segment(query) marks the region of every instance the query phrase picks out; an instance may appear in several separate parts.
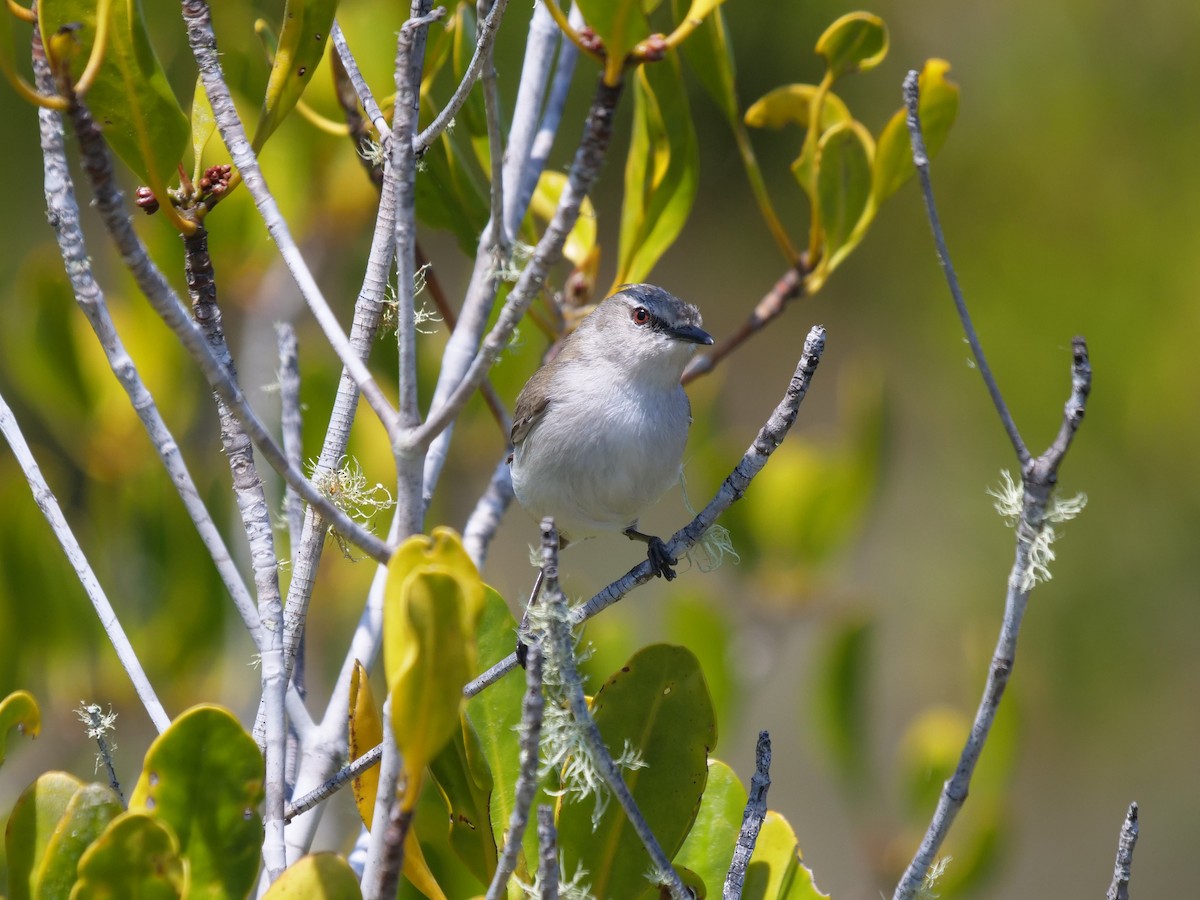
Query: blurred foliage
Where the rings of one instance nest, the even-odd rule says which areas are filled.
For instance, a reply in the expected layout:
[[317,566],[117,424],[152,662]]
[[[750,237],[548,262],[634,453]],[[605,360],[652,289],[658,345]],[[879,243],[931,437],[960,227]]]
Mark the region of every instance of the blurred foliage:
[[[939,53],[951,57],[964,93],[961,119],[933,171],[943,218],[986,348],[1031,446],[1050,439],[1065,391],[1069,335],[1088,335],[1098,376],[1089,417],[1063,472],[1068,487],[1087,489],[1093,505],[1062,542],[1055,580],[1036,596],[1003,712],[1020,703],[1021,749],[999,733],[985,752],[945,881],[980,872],[971,896],[1063,896],[1106,877],[1120,815],[1133,795],[1163,824],[1136,877],[1147,895],[1180,896],[1200,878],[1190,839],[1200,825],[1190,749],[1200,738],[1190,707],[1197,687],[1194,537],[1200,521],[1200,425],[1178,410],[1200,387],[1193,364],[1196,268],[1185,248],[1195,243],[1199,123],[1185,114],[1200,71],[1193,45],[1200,13],[1187,3],[1137,9],[1074,0],[1049,11],[1041,4],[876,4],[890,28],[891,53],[871,78],[838,81],[839,97],[868,123],[891,123],[905,66]],[[706,577],[689,571],[662,603],[657,585],[588,626],[597,680],[617,669],[651,633],[691,645],[709,682],[728,757],[746,773],[752,741],[732,746],[729,728],[771,727],[778,745],[772,803],[786,810],[824,887],[837,895],[876,894],[872,861],[906,859],[927,817],[929,798],[975,701],[996,625],[1011,545],[982,492],[1009,459],[945,299],[915,191],[904,187],[872,226],[877,235],[826,285],[820,306],[799,306],[692,392],[697,416],[688,473],[698,502],[729,471],[781,390],[807,323],[818,317],[831,328],[830,354],[797,431],[726,521],[743,561]],[[221,587],[73,304],[41,213],[34,111],[0,89],[8,202],[2,207],[0,382],[169,709],[214,696],[251,713],[256,690],[249,642],[231,622]],[[699,305],[718,337],[731,330],[779,273],[780,259],[735,168],[744,155],[738,100],[765,96],[781,84],[818,84],[822,68],[806,48],[847,6],[826,1],[771,13],[734,0],[681,47],[701,171],[695,212],[652,276]],[[29,685],[49,710],[38,761],[84,772],[90,755],[61,713],[84,695],[125,709],[128,748],[147,736],[130,691],[8,454],[0,456],[0,693]],[[263,151],[271,186],[345,321],[357,288],[375,196],[350,146],[289,116]],[[797,689],[790,660],[821,682],[811,639],[830,647],[848,622],[871,622],[864,671],[841,670],[853,704],[867,701],[865,766],[892,816],[913,828],[880,853],[878,819],[843,821],[807,810],[810,770],[844,765],[813,737],[787,734],[819,688]],[[206,389],[111,258],[100,230],[90,230],[91,250],[116,319],[220,523],[231,512]],[[208,224],[230,333],[254,402],[269,409],[274,360],[252,349],[272,319],[296,316],[296,299],[245,191],[225,199]],[[310,679],[322,684],[334,669],[372,572],[328,554],[311,620]],[[254,121],[270,72],[252,38],[256,16],[278,21],[281,3],[215,4],[223,62],[245,121]],[[461,422],[434,520],[461,522],[501,451],[502,435],[476,402]],[[387,86],[401,12],[347,2],[339,16],[371,84]],[[799,235],[808,219],[790,167],[797,147],[755,136],[763,184],[787,233]],[[314,330],[302,323],[306,456],[315,454],[338,371]],[[173,5],[147,4],[147,22],[167,80],[186,109],[196,78]],[[514,397],[544,348],[530,324],[492,376],[500,395]],[[483,172],[466,113],[442,178],[467,198]],[[593,201],[598,243],[618,247],[621,169],[611,161]],[[529,579],[518,538],[496,549],[490,565],[514,608]],[[374,480],[385,480],[391,461],[378,429],[363,418],[350,449]],[[158,216],[138,225],[164,269],[180,285],[179,242]],[[454,227],[451,241],[422,237],[451,290],[467,281],[453,242],[475,249]],[[527,10],[513,6],[500,36],[499,67],[519,59]],[[10,774],[29,752],[15,742],[0,782],[0,808],[10,808],[26,782]],[[339,115],[324,61],[304,97],[325,116]],[[447,834],[422,837],[431,868],[454,869]],[[592,592],[621,566],[581,567],[581,591]],[[426,386],[445,338],[421,338]],[[693,62],[737,49],[737,73]],[[394,373],[395,350],[382,341],[371,365]],[[565,165],[573,135],[567,125],[551,166]],[[989,800],[992,761],[1008,804]],[[864,727],[861,710],[836,726],[849,735]],[[420,801],[445,812],[432,786]],[[211,140],[205,163],[227,161]],[[888,125],[876,137],[875,158],[883,156]],[[509,103],[517,84],[500,80]]]

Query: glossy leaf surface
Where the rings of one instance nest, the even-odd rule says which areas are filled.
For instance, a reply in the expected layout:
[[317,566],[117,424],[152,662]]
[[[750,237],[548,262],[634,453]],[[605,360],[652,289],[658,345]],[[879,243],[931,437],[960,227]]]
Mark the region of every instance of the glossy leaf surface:
[[37,895],[43,865],[47,851],[75,793],[83,787],[83,783],[74,776],[64,772],[48,772],[41,775],[21,794],[13,808],[6,827],[5,837],[9,885],[9,900],[29,900]]
[[[817,85],[796,83],[780,86],[767,93],[752,104],[747,110],[744,117],[745,122],[749,127],[779,129],[792,124],[807,129],[811,116],[811,107],[818,93]],[[835,93],[824,92],[821,114],[821,133],[837,124],[850,121],[851,115],[844,102]]]
[[128,811],[114,818],[98,839],[93,842],[79,861],[78,882],[71,895],[71,900],[176,900],[183,895],[186,882],[184,864],[179,854],[179,843],[168,824],[142,811]]
[[676,864],[681,865],[695,872],[704,882],[709,897],[721,897],[723,884],[732,858],[748,795],[746,789],[734,771],[727,764],[711,758],[708,763],[708,777],[700,808],[690,831],[674,860]]
[[[687,648],[662,644],[648,647],[635,654],[622,669],[609,678],[593,698],[592,713],[611,754],[620,757],[627,744],[638,751],[647,766],[621,772],[646,821],[669,858],[681,847],[700,805],[708,773],[707,758],[716,741],[716,727],[711,700],[697,659]],[[651,861],[617,802],[610,802],[593,830],[594,798],[563,797],[558,819],[561,854],[565,872],[571,873],[581,866],[590,873],[591,889],[596,897],[629,898],[643,893]]]
[[817,204],[824,247],[822,265],[831,272],[856,242],[851,242],[855,229],[867,208],[871,191],[873,144],[871,136],[861,124],[854,121],[833,126],[823,136],[819,145],[816,187]]
[[430,764],[430,772],[449,813],[449,844],[474,876],[484,883],[489,883],[496,868],[497,854],[490,814],[490,804],[493,781],[482,754],[482,748],[469,720],[463,715],[460,729]]
[[[735,125],[739,118],[739,107],[736,90],[736,65],[723,11],[717,7],[680,46],[682,54],[703,88],[720,110],[731,126]],[[674,6],[677,11],[681,8],[680,0],[675,0]]]
[[54,829],[37,872],[35,896],[41,900],[68,897],[77,878],[77,870],[81,856],[112,820],[124,811],[120,800],[110,788],[100,783],[83,784],[73,795],[62,817]]
[[[105,59],[85,99],[107,142],[134,174],[153,189],[161,205],[170,202],[162,192],[175,175],[188,139],[188,122],[149,40],[140,0],[116,0],[112,3]],[[84,67],[96,33],[96,0],[43,0],[37,4],[41,33],[52,36],[63,26],[74,22],[80,25],[74,36],[80,45],[70,69],[76,79]]]
[[0,764],[3,764],[6,755],[8,738],[11,730],[17,729],[18,733],[33,739],[40,733],[40,711],[33,695],[26,691],[15,691],[0,701]]
[[184,712],[149,747],[141,774],[130,798],[129,809],[145,811],[169,824],[179,841],[182,856],[187,859],[190,899],[241,897],[252,887],[258,869],[263,830],[258,808],[263,801],[264,762],[254,741],[231,713],[219,706],[201,705]]
[[748,867],[742,896],[748,900],[817,900],[830,896],[819,891],[813,882],[813,874],[803,863],[795,832],[788,821],[777,812],[769,810],[764,820]]
[[332,852],[323,852],[304,856],[286,869],[265,894],[264,900],[361,900],[362,896],[357,877],[344,857]]

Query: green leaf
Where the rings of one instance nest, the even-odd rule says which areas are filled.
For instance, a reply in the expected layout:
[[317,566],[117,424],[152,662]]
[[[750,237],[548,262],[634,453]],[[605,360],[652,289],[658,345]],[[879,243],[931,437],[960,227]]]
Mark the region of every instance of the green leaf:
[[579,5],[586,23],[603,42],[606,56],[605,67],[605,81],[613,85],[618,81],[626,58],[631,50],[652,32],[643,9],[642,0],[580,0]]
[[[746,125],[757,128],[780,129],[789,125],[796,125],[807,129],[810,121],[810,110],[819,90],[817,86],[809,84],[788,84],[774,89],[757,100],[745,113],[744,120]],[[826,91],[823,96],[821,115],[821,133],[838,124],[851,121],[851,115],[844,102],[834,93]]]
[[[593,260],[598,260],[596,214],[590,199],[585,195],[581,204],[580,213],[563,246],[563,256],[577,268],[585,270]],[[545,169],[541,174],[531,200],[527,217],[548,224],[556,210],[562,190],[568,180],[564,173]]]
[[[476,252],[480,234],[488,221],[490,210],[487,191],[466,158],[455,135],[455,129],[443,133],[429,148],[420,163],[416,179],[416,212],[420,222],[430,228],[448,230],[456,237],[460,249],[471,258]],[[433,108],[422,95],[422,111]]]
[[[945,77],[951,66],[947,61],[935,58],[926,61],[919,76],[920,101],[919,109],[927,152],[931,159],[935,157],[944,144],[957,113],[959,98],[959,86]],[[909,134],[906,123],[906,112],[902,108],[892,118],[880,133],[874,162],[873,201],[877,206],[898,190],[914,173]]]
[[22,690],[11,693],[0,702],[0,765],[4,762],[7,749],[7,742],[10,730],[16,728],[19,733],[32,739],[37,737],[40,732],[40,711],[33,695]]
[[739,687],[731,650],[731,641],[736,632],[726,604],[698,596],[676,595],[669,599],[664,614],[668,634],[672,640],[692,650],[700,660],[717,715],[718,724],[724,733],[732,733],[732,718],[741,706]]
[[10,815],[5,834],[9,887],[9,900],[29,900],[37,895],[47,850],[54,838],[56,829],[63,818],[75,793],[83,787],[83,783],[72,775],[62,772],[48,772],[42,774],[20,795]]
[[836,125],[825,133],[819,144],[816,175],[818,218],[824,241],[821,266],[831,272],[857,242],[855,230],[867,207],[871,191],[873,142],[869,133],[858,121]]
[[252,143],[256,150],[260,149],[273,132],[294,107],[306,88],[323,56],[339,0],[287,0],[283,15],[283,22],[258,124]]
[[[643,648],[605,682],[593,699],[592,714],[609,750],[616,758],[629,746],[637,750],[647,767],[626,770],[621,773],[646,821],[668,857],[673,857],[684,841],[700,806],[708,773],[707,758],[716,741],[716,727],[711,700],[697,659],[687,648],[661,644]],[[643,893],[651,861],[617,802],[610,802],[593,829],[594,798],[567,794],[561,802],[558,820],[562,864],[568,874],[581,867],[589,873],[592,893],[598,898],[629,898]]]
[[71,900],[176,900],[182,896],[186,882],[184,866],[176,837],[168,824],[143,811],[128,811],[114,818],[80,858],[77,883],[71,894]]
[[[174,177],[188,139],[189,124],[148,38],[140,0],[114,0],[111,6],[107,46],[103,63],[85,99],[108,144],[137,177],[152,188],[161,205],[170,204],[164,190]],[[39,24],[43,35],[51,35],[68,23],[80,23],[76,35],[80,48],[71,66],[74,78],[82,72],[95,37],[97,3],[93,0],[44,0],[38,3]]]
[[662,62],[638,67],[634,80],[634,124],[625,172],[625,189],[620,232],[617,274],[613,285],[643,281],[682,230],[693,205],[698,183],[699,156],[696,138],[676,53],[670,52]]
[[768,811],[762,826],[748,867],[742,896],[747,900],[817,900],[830,897],[816,889],[811,871],[804,865],[794,830],[783,816],[773,811]]
[[885,23],[877,16],[863,12],[854,12],[842,16],[826,29],[816,43],[816,52],[826,60],[827,78],[830,83],[847,74],[867,71],[878,65],[885,57],[888,49],[888,33]]
[[184,712],[151,744],[129,802],[130,810],[142,810],[170,825],[179,842],[182,856],[186,859],[189,879],[188,896],[194,900],[245,896],[254,882],[258,867],[263,830],[258,808],[263,799],[264,762],[254,741],[230,712],[216,705],[201,705]]
[[[703,88],[720,110],[730,125],[736,129],[740,114],[736,90],[736,68],[732,45],[729,39],[723,11],[719,7],[700,24],[694,33],[680,45],[682,54]],[[677,21],[683,21],[679,16],[682,0],[673,0]]]
[[856,790],[866,789],[865,779],[868,769],[868,749],[870,745],[868,705],[871,670],[871,629],[869,621],[855,619],[839,625],[830,637],[818,659],[814,682],[814,734],[823,745],[830,762],[847,787]]
[[202,172],[204,150],[216,131],[215,115],[201,79],[197,77],[193,100],[190,126],[194,160],[193,173],[193,182],[199,182]]
[[490,801],[493,788],[493,779],[482,754],[482,748],[470,722],[464,715],[461,719],[461,728],[430,764],[430,772],[449,814],[449,841],[456,854],[480,882],[489,884],[497,865],[497,848],[490,816]]
[[449,528],[437,528],[431,537],[413,536],[400,547],[389,561],[383,627],[384,663],[391,701],[392,726],[409,781],[405,802],[408,809],[416,800],[423,771],[459,728],[463,686],[476,672],[475,632],[484,603],[484,586],[458,536]]
[[690,869],[700,876],[706,886],[707,896],[715,898],[720,896],[740,829],[748,794],[746,789],[734,771],[727,764],[711,758],[708,762],[708,777],[700,808],[690,831],[673,862]]
[[[490,150],[487,137],[486,112],[483,92],[482,79],[477,79],[455,121],[456,127],[462,126],[469,139],[476,157],[483,171],[490,172]],[[447,28],[451,33],[452,47],[451,58],[455,87],[462,80],[474,54],[476,43],[476,28],[475,3],[463,1],[459,3],[456,14]]]
[[304,856],[286,869],[265,894],[265,900],[361,900],[362,896],[357,877],[344,857],[332,852],[323,852]]
[[39,866],[35,896],[41,900],[67,900],[76,880],[79,861],[84,852],[114,818],[123,812],[123,807],[117,795],[108,786],[95,783],[83,785],[74,793],[62,817],[55,827],[45,850],[44,858]]

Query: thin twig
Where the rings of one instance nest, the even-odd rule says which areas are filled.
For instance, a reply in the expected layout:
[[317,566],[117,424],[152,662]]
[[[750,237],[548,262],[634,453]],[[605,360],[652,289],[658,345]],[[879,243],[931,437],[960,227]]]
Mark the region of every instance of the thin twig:
[[252,147],[223,76],[207,0],[182,0],[181,6],[189,42],[219,130],[234,165],[250,193],[298,288],[334,351],[353,376],[364,397],[389,432],[394,433],[398,426],[396,413],[369,371],[355,353],[297,246],[262,173],[256,153]]
[[313,808],[365,772],[379,763],[383,752],[383,744],[379,744],[356,759],[351,763],[341,769],[331,778],[319,787],[287,805],[284,815],[285,822],[289,822],[297,816]]
[[116,774],[112,755],[115,745],[110,745],[105,735],[111,729],[116,717],[115,713],[103,714],[99,705],[94,704],[82,704],[77,711],[81,721],[87,726],[87,734],[96,740],[99,760],[103,762],[109,779],[109,786],[117,796],[123,806],[127,803]]
[[907,111],[906,121],[912,145],[914,165],[917,169],[927,213],[933,233],[937,255],[941,264],[961,322],[977,366],[1022,468],[1028,464],[1031,455],[1019,433],[988,364],[961,291],[955,270],[950,259],[933,196],[930,175],[929,157],[926,151],[919,115],[919,74],[912,69],[903,82],[904,101]]
[[351,51],[338,21],[335,19],[330,36],[339,59],[354,87],[364,111],[379,135],[385,147],[390,140],[390,130],[381,110],[363,76]]
[[[770,455],[779,446],[794,422],[824,349],[826,332],[822,326],[814,326],[807,336],[803,352],[785,395],[731,474],[725,480],[712,500],[692,521],[675,533],[666,545],[669,555],[678,558],[701,540],[707,530],[730,505],[743,496],[751,481],[765,465]],[[635,588],[652,580],[656,574],[649,561],[643,561],[599,592],[583,605],[573,608],[572,619],[575,624],[585,621],[618,601]],[[515,652],[488,669],[464,688],[466,697],[473,696],[516,666],[517,658]]]
[[537,828],[539,847],[538,884],[540,900],[558,900],[559,865],[558,860],[557,839],[553,807],[549,804],[540,804],[538,808],[537,821]]
[[[500,103],[494,59],[494,42],[488,40],[488,24],[501,6],[506,4],[508,0],[477,0],[477,18],[482,19],[477,38],[476,58],[482,56],[481,75],[484,99],[486,128],[489,152],[490,172],[489,196],[490,202],[490,240],[497,263],[508,258],[510,242],[505,233],[503,218],[504,203],[503,192],[503,147],[500,129]],[[491,9],[487,17],[482,17],[490,4]]]
[[160,733],[170,725],[170,719],[163,708],[126,634],[63,514],[56,497],[43,476],[5,399],[0,394],[0,432],[6,439],[28,483],[38,506],[65,552],[96,612],[98,618],[150,719]]
[[768,731],[760,731],[756,748],[756,767],[743,816],[743,822],[735,846],[732,859],[723,888],[723,900],[737,900],[741,897],[746,873],[762,824],[767,812],[767,795],[771,782],[769,771],[771,760],[771,744]]
[[[1021,511],[1016,526],[1016,551],[1007,586],[1003,620],[981,700],[954,774],[945,783],[928,830],[893,894],[895,900],[909,900],[916,896],[951,827],[968,794],[970,782],[1015,663],[1016,646],[1023,617],[1034,582],[1030,575],[1034,562],[1034,547],[1047,526],[1046,520],[1061,463],[1084,416],[1087,398],[1090,392],[1092,373],[1086,342],[1078,336],[1073,340],[1072,387],[1058,435],[1050,447],[1039,457],[1031,458],[988,371],[984,376],[1021,464],[1023,488]],[[949,261],[929,183],[928,159],[924,152],[918,112],[917,74],[911,71],[905,81],[905,94],[914,159],[917,164],[934,237],[956,305],[974,350],[978,345]],[[981,370],[985,370],[981,351],[976,351]]]
[[506,448],[494,471],[488,486],[477,502],[463,530],[463,541],[464,547],[477,568],[482,568],[487,556],[488,548],[498,528],[504,514],[514,497],[510,468],[507,459],[509,450]]
[[[288,322],[278,322],[275,326],[279,364],[278,376],[280,404],[280,426],[283,450],[290,464],[297,468],[302,468],[302,417],[300,399],[300,381],[297,340],[294,328]],[[303,528],[304,508],[302,500],[291,486],[285,486],[285,514],[288,527],[289,553],[293,563],[298,552]]]
[[691,892],[684,884],[642,815],[590,712],[576,664],[574,654],[570,612],[558,581],[558,534],[550,517],[542,521],[542,551],[543,557],[542,602],[548,605],[546,645],[543,649],[561,673],[561,683],[573,718],[597,771],[604,780],[651,859],[654,875],[674,900],[692,900]]
[[1121,829],[1114,867],[1113,879],[1106,895],[1106,900],[1129,900],[1129,886],[1134,849],[1139,835],[1139,813],[1137,803],[1131,803]]
[[487,893],[487,900],[497,900],[506,895],[507,882],[515,869],[528,822],[530,809],[538,786],[539,750],[544,702],[542,687],[543,658],[540,640],[532,640],[528,647],[526,674],[526,690],[523,701],[519,732],[520,738],[519,769],[514,795],[514,804],[510,817],[506,841]]

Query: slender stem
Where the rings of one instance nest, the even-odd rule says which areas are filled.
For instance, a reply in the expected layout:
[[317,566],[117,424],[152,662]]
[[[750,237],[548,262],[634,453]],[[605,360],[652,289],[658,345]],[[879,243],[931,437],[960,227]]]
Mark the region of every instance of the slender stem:
[[539,844],[538,884],[541,900],[558,900],[559,869],[556,831],[553,806],[546,804],[539,804],[537,816],[537,825]]
[[572,44],[601,65],[605,65],[605,55],[589,42],[584,40],[579,32],[571,22],[558,4],[558,0],[542,0],[542,5],[544,5],[555,23]]
[[1106,894],[1107,900],[1129,900],[1129,885],[1131,878],[1131,868],[1134,850],[1139,833],[1138,803],[1131,803],[1121,829],[1114,867],[1113,879]]
[[382,742],[344,767],[320,786],[287,805],[284,814],[285,821],[289,822],[294,818],[313,808],[380,762],[383,750]]
[[507,447],[494,471],[488,486],[477,502],[463,530],[463,545],[476,567],[481,569],[486,559],[488,548],[508,507],[514,498]]
[[181,6],[190,45],[223,140],[240,175],[251,195],[296,284],[330,344],[354,378],[367,401],[390,433],[398,427],[396,414],[368,369],[355,354],[294,240],[262,173],[257,156],[250,143],[223,76],[207,0],[182,0]]
[[[297,338],[291,323],[280,322],[275,325],[279,358],[278,378],[280,403],[280,425],[283,450],[290,464],[297,468],[302,468],[302,418],[299,394],[300,390],[300,381]],[[293,565],[298,554],[304,519],[304,504],[292,486],[285,486],[285,514],[288,528],[289,552]]]
[[723,888],[722,900],[737,900],[741,897],[747,870],[762,824],[767,812],[767,795],[771,782],[769,771],[771,760],[771,744],[768,731],[760,731],[756,748],[756,769],[751,781],[749,796],[743,815],[743,821],[735,846],[732,859]]
[[542,521],[542,551],[543,555],[542,601],[549,605],[545,651],[561,674],[561,682],[572,716],[598,772],[612,793],[651,859],[653,875],[660,887],[664,888],[674,900],[691,900],[692,894],[684,884],[643,817],[590,712],[574,656],[570,611],[558,581],[558,535],[550,517]]
[[[803,352],[784,396],[735,468],[722,484],[713,498],[693,520],[674,534],[665,547],[672,557],[679,558],[703,538],[706,531],[726,509],[743,496],[750,483],[766,464],[769,457],[780,444],[794,423],[824,350],[826,333],[822,326],[814,326],[807,336]],[[656,577],[654,568],[648,560],[644,560],[583,604],[572,609],[572,619],[575,625],[585,621],[622,599],[626,594]],[[517,658],[514,652],[494,665],[464,687],[464,695],[470,698],[517,666]]]
[[0,394],[0,432],[6,439],[32,491],[34,499],[66,554],[92,604],[103,627],[153,724],[160,733],[170,725],[170,719],[160,703],[148,678],[111,605],[63,514],[56,497],[43,476],[4,397]]
[[487,893],[487,900],[497,900],[506,895],[507,882],[515,869],[528,823],[530,810],[537,788],[540,737],[545,700],[542,691],[543,656],[540,640],[530,642],[526,662],[526,692],[523,700],[520,730],[519,772],[514,792],[514,804],[510,817],[506,841]]
[[365,112],[372,125],[385,143],[390,140],[390,131],[387,123],[374,96],[366,82],[349,47],[339,23],[335,19],[330,36],[339,58],[354,87]]
[[[477,18],[481,19],[475,56],[472,60],[473,65],[476,58],[482,58],[481,69],[485,107],[485,117],[489,151],[490,173],[489,197],[490,201],[490,243],[498,264],[509,256],[509,242],[505,233],[503,218],[504,203],[503,176],[503,147],[500,129],[500,104],[494,58],[494,42],[488,39],[489,34],[494,34],[495,28],[489,29],[489,24],[501,6],[506,4],[508,0],[477,0]],[[485,19],[483,14],[488,8],[490,2],[491,9]]]
[[912,145],[914,165],[917,169],[927,213],[933,234],[937,255],[942,267],[969,345],[982,378],[1023,470],[1028,465],[1031,455],[1019,433],[989,366],[965,302],[946,244],[932,192],[929,158],[925,148],[919,113],[919,74],[913,69],[904,79],[903,94],[907,112],[906,120]]

